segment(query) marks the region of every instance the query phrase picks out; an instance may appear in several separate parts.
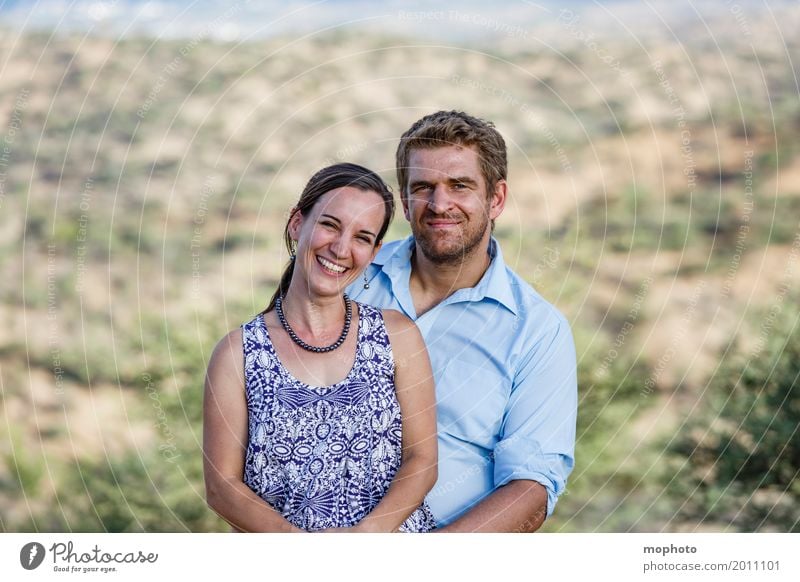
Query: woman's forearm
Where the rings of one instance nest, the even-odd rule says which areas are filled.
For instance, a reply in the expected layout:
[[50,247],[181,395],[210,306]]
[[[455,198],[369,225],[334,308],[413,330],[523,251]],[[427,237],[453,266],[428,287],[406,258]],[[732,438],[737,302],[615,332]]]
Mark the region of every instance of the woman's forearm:
[[354,527],[359,531],[368,532],[389,532],[396,531],[409,516],[421,505],[425,496],[435,484],[437,477],[437,470],[436,459],[423,456],[418,456],[405,459],[396,474],[386,494],[374,509]]
[[244,532],[281,533],[296,533],[304,531],[292,524],[266,502],[255,494],[243,481],[235,480],[216,479],[214,483],[207,483],[207,501],[209,506],[223,519],[235,528]]

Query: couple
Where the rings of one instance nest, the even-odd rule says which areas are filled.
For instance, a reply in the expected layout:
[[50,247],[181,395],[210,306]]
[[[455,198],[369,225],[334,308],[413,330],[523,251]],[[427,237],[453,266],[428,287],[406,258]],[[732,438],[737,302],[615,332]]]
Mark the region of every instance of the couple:
[[441,111],[419,119],[401,138],[396,161],[402,208],[413,234],[410,238],[381,245],[394,212],[393,196],[375,173],[354,164],[336,164],[312,176],[284,229],[291,260],[266,311],[220,340],[209,362],[204,401],[204,464],[208,504],[239,531],[488,532],[536,531],[551,512],[572,468],[577,404],[575,349],[567,320],[506,266],[491,229],[506,204],[506,144],[492,124],[457,111]]

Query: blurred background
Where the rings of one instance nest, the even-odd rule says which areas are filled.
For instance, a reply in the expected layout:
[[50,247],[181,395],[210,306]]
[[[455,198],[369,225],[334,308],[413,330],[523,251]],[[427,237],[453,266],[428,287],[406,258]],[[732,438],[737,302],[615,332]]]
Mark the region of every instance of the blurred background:
[[[800,306],[797,290],[800,274],[800,5],[787,1],[525,2],[371,2],[355,0],[278,1],[0,1],[0,531],[223,531],[227,526],[204,505],[201,450],[202,383],[209,354],[219,337],[265,307],[287,257],[280,236],[289,209],[313,171],[344,159],[366,165],[395,185],[393,159],[398,137],[415,119],[439,109],[460,109],[495,122],[509,145],[511,198],[495,230],[509,264],[569,318],[578,348],[580,407],[575,471],[545,531],[800,531],[800,390]],[[408,227],[399,215],[388,238],[406,236]]]

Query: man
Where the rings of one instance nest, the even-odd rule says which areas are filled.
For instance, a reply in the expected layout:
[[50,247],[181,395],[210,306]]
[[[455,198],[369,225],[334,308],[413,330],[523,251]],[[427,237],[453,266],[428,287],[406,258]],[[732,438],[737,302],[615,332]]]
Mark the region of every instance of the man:
[[551,512],[573,466],[577,402],[575,349],[567,320],[505,265],[498,243],[491,235],[495,219],[502,213],[508,194],[506,144],[492,124],[457,111],[440,111],[420,119],[402,136],[397,152],[397,173],[404,214],[414,234],[408,239],[385,244],[361,281],[349,288],[350,297],[369,304],[399,310],[415,321],[425,339],[436,379],[439,444],[439,480],[427,498],[440,531],[536,531]]

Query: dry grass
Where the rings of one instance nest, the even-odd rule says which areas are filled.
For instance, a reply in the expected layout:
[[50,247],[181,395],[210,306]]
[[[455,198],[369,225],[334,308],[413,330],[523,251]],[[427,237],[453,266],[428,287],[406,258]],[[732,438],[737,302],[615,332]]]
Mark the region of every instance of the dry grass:
[[[607,46],[631,74],[624,80],[580,45],[562,53],[540,49],[483,51],[359,35],[261,41],[234,47],[205,41],[187,51],[185,42],[57,37],[46,46],[42,35],[20,36],[13,48],[8,34],[0,40],[6,60],[0,72],[0,119],[11,119],[20,96],[27,94],[0,205],[0,252],[2,256],[0,352],[4,423],[15,431],[13,447],[41,451],[42,459],[100,459],[153,448],[159,437],[140,379],[144,372],[160,369],[158,389],[165,399],[198,391],[204,361],[216,337],[264,305],[285,258],[279,240],[285,213],[309,175],[323,164],[347,159],[376,169],[392,182],[395,141],[413,120],[438,108],[460,108],[495,121],[509,143],[511,198],[497,229],[510,263],[591,338],[581,351],[608,344],[619,331],[642,279],[653,279],[625,350],[654,370],[666,352],[675,352],[657,382],[660,393],[701,389],[716,369],[718,357],[733,335],[747,335],[749,313],[772,300],[783,284],[796,285],[800,268],[792,270],[790,242],[750,238],[726,293],[725,285],[735,248],[735,234],[715,231],[717,198],[732,204],[731,221],[742,217],[747,152],[754,151],[756,217],[796,234],[798,224],[789,211],[800,195],[800,156],[792,133],[800,120],[785,56],[768,43],[760,48],[758,68],[746,51],[715,52],[658,40],[643,48],[621,40]],[[655,228],[692,192],[694,214],[680,206],[678,222],[688,233],[686,240],[669,240]],[[652,64],[658,60],[682,107],[689,132],[689,159],[673,107]],[[604,235],[615,221],[638,237],[627,250],[613,246]],[[26,513],[17,497],[0,505],[10,524]],[[68,373],[61,387],[54,382],[54,353]],[[556,265],[542,267],[546,249],[558,249]],[[398,237],[408,232],[399,215],[391,232]],[[779,213],[767,201],[777,197],[789,200]],[[693,189],[685,171],[691,164],[697,180]],[[9,472],[9,449],[5,446],[3,471]],[[170,419],[177,432],[184,420]],[[48,243],[56,249],[49,263]]]

